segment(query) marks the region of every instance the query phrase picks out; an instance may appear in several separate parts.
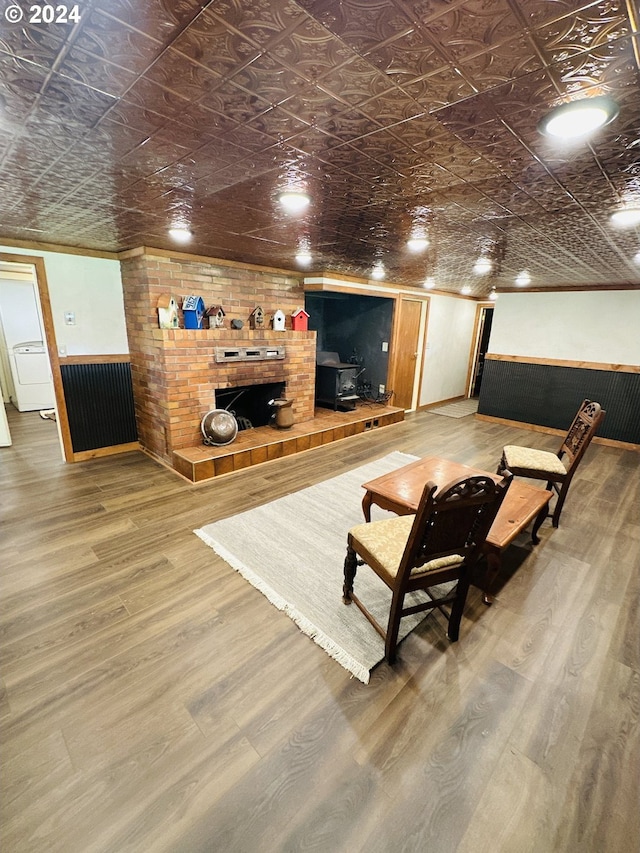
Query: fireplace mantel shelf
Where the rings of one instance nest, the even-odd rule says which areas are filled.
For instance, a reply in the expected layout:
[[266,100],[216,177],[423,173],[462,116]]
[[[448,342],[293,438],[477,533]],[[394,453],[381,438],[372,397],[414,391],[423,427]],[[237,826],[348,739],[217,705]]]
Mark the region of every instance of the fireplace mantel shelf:
[[270,329],[256,329],[244,328],[240,330],[225,328],[203,329],[163,329],[159,328],[154,330],[154,337],[163,341],[208,341],[212,343],[223,341],[233,341],[238,343],[247,342],[256,343],[262,340],[269,343],[294,339],[299,340],[315,340],[316,331],[296,331],[289,329],[278,331]]

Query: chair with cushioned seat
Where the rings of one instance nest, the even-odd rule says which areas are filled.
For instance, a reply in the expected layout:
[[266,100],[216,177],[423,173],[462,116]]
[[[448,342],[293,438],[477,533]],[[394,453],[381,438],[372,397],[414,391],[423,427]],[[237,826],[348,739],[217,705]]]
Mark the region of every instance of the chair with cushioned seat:
[[[431,481],[425,485],[416,514],[400,516],[357,525],[349,531],[344,570],[343,600],[346,605],[354,602],[385,641],[385,657],[390,664],[395,661],[400,621],[404,616],[438,607],[448,618],[448,635],[452,643],[458,639],[460,623],[469,585],[469,572],[480,556],[480,551],[503,500],[512,477],[508,475],[499,482],[487,475],[477,475],[452,481],[437,492],[437,486]],[[366,563],[393,592],[388,623],[386,631],[353,592],[357,567]],[[457,580],[456,588],[434,598],[431,588]],[[426,592],[427,598],[405,607],[405,595],[421,590]],[[446,605],[452,606],[449,614],[442,608]]]
[[557,453],[526,447],[510,445],[504,447],[501,461],[497,470],[499,475],[508,470],[514,475],[547,481],[546,489],[555,491],[557,496],[552,519],[553,527],[558,527],[560,516],[570,484],[578,465],[604,417],[605,412],[598,403],[585,399],[574,419]]

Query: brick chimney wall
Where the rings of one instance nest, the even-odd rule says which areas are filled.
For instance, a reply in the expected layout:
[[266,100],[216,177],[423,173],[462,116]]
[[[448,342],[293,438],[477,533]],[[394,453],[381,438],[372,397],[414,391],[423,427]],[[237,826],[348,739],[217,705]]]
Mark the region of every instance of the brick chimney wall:
[[[310,420],[314,415],[316,332],[292,332],[290,314],[305,303],[300,279],[295,275],[153,254],[149,251],[120,261],[139,440],[145,449],[170,463],[174,450],[201,445],[200,421],[206,412],[216,407],[215,388],[285,381],[287,398],[294,400],[293,411],[296,422]],[[158,328],[157,298],[165,294],[173,294],[180,306],[184,297],[193,293],[203,297],[206,307],[221,305],[226,313],[224,329],[185,330],[181,311],[179,329],[167,330]],[[285,359],[217,363],[214,356],[216,347],[269,346],[285,346]],[[259,331],[249,329],[249,316],[257,304],[265,311],[265,327]],[[287,331],[277,333],[271,329],[270,319],[277,309],[282,309],[287,319]],[[241,331],[228,328],[232,318],[242,319],[245,325]]]

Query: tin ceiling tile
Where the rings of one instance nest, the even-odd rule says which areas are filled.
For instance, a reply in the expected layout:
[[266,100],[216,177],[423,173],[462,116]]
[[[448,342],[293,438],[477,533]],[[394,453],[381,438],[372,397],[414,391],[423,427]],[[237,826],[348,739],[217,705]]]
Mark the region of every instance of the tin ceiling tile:
[[460,70],[450,63],[443,66],[436,71],[407,82],[403,84],[403,89],[422,106],[432,112],[448,105],[460,102],[474,95],[476,90],[471,81],[464,78]]
[[[640,201],[638,57],[628,5],[622,0],[587,2],[528,0],[266,0],[94,0],[74,25],[5,27],[0,37],[0,218],[3,236],[115,251],[141,244],[172,248],[166,230],[178,217],[194,230],[193,251],[251,263],[290,266],[300,238],[308,238],[317,263],[357,275],[368,275],[374,257],[383,256],[391,282],[420,285],[429,270],[440,289],[456,291],[466,281],[475,295],[485,295],[490,284],[511,287],[519,269],[528,264],[537,286],[629,284],[640,281],[640,268],[631,260],[638,249],[638,230],[613,230],[607,216],[617,205]],[[603,93],[613,95],[621,110],[616,121],[587,140],[563,147],[540,135],[537,122],[555,105],[569,98]],[[280,212],[276,195],[287,184],[306,188],[313,200],[306,214],[293,219]],[[416,215],[428,226],[431,244],[423,258],[409,257],[403,245]],[[488,240],[501,256],[490,279],[472,275],[474,254]],[[29,222],[20,221],[21,210],[29,210]]]
[[204,66],[224,78],[232,76],[235,72],[254,59],[261,53],[260,47],[253,41],[245,37],[240,33],[225,26],[224,22],[214,16],[206,9],[200,17],[195,20],[193,25],[181,32],[172,44],[173,48],[192,60]]
[[507,42],[502,43],[491,49],[464,59],[460,63],[460,69],[467,79],[472,81],[475,88],[481,92],[536,71],[542,67],[542,61],[528,36],[520,35]]
[[73,128],[78,132],[82,132],[91,128],[118,102],[116,96],[74,81],[59,74],[52,74],[47,80],[39,99],[37,108],[39,113],[45,116],[53,114],[61,121]]
[[396,4],[387,0],[343,0],[339,4],[326,2],[302,4],[313,17],[318,19],[327,29],[360,54],[364,54],[376,44],[410,31],[413,25],[411,11],[402,4]]
[[162,49],[162,42],[150,37],[99,11],[83,14],[81,27],[73,42],[73,46],[99,59],[105,60],[128,70],[135,75],[142,73],[154,60]]
[[460,62],[467,58],[484,52],[495,47],[504,41],[510,41],[522,31],[522,26],[507,0],[493,0],[489,4],[483,0],[466,0],[466,2],[440,15],[420,23],[420,31],[426,34],[434,43],[438,44],[445,55],[456,62]]
[[216,88],[222,83],[224,78],[203,65],[197,63],[172,48],[167,48],[147,71],[145,78],[156,83],[163,88],[176,93],[191,102],[200,100],[204,94]]
[[55,63],[64,43],[64,36],[50,27],[43,29],[27,25],[20,27],[13,27],[5,26],[0,33],[0,53],[16,56],[47,69],[51,69]]
[[124,23],[129,27],[164,44],[170,42],[185,27],[197,19],[203,8],[210,4],[205,0],[137,0],[95,0],[95,8],[105,16]]
[[57,69],[57,73],[74,81],[96,90],[115,97],[122,96],[135,81],[136,76],[134,72],[94,56],[78,48],[74,47],[66,53],[64,59]]

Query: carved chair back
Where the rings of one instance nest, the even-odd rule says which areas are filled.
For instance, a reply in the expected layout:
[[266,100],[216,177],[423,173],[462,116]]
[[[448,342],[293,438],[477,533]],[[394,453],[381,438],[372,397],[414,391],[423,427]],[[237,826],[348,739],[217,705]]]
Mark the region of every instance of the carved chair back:
[[431,561],[457,555],[470,562],[484,542],[512,479],[512,475],[507,471],[505,477],[497,483],[491,476],[481,475],[458,479],[447,485],[440,494],[436,496],[437,486],[431,482],[426,484],[397,575],[397,581],[401,584],[408,582],[412,571]]
[[559,459],[566,455],[569,471],[575,467],[585,452],[605,415],[599,403],[588,400],[584,400],[573,421],[564,439],[558,454]]

